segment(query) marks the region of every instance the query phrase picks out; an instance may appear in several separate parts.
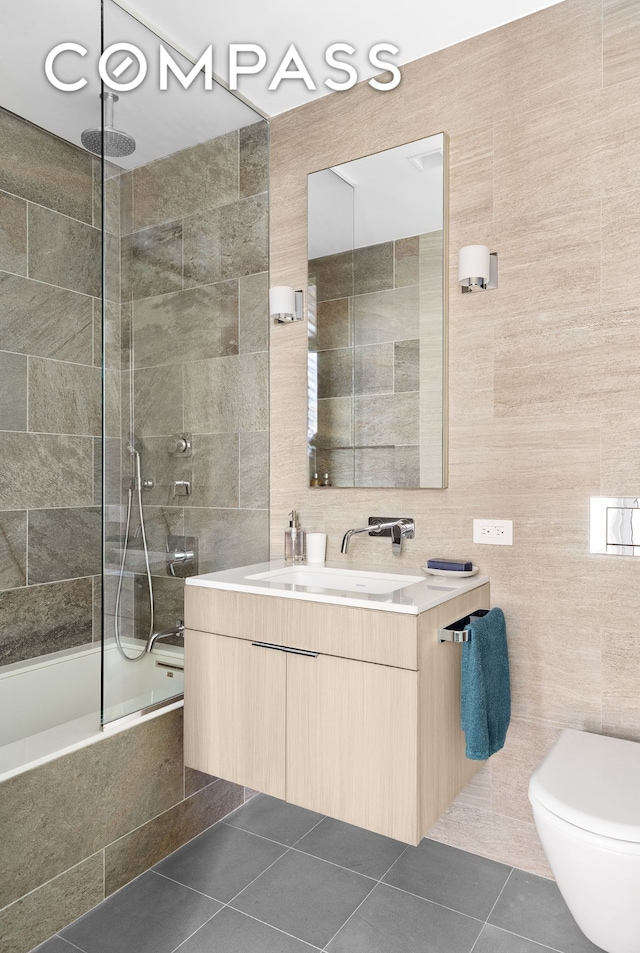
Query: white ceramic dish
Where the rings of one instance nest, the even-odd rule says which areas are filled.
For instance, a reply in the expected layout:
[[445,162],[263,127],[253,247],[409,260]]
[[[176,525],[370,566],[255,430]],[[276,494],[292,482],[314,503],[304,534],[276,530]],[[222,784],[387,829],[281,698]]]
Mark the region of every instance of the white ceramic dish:
[[431,568],[424,566],[420,567],[424,573],[440,576],[455,577],[461,578],[472,576],[479,572],[479,567],[473,565],[471,570],[467,571],[444,570]]

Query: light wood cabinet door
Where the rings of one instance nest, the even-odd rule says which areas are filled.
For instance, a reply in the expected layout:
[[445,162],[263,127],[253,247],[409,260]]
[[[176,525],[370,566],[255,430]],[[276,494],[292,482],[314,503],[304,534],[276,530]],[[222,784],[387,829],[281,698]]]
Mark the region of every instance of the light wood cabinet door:
[[418,672],[329,656],[307,657],[292,654],[287,656],[287,773],[286,800],[364,828],[411,843],[418,841],[418,745],[417,712]]
[[257,646],[240,639],[189,630],[185,632],[185,765],[280,798],[285,798],[286,657],[284,653]]

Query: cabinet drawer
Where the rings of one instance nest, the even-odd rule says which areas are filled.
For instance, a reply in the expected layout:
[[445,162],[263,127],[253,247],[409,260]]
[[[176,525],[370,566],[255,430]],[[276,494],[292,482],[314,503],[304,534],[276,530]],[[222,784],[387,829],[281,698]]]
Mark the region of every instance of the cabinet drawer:
[[203,632],[209,632],[254,641],[277,643],[281,641],[284,624],[282,605],[286,600],[272,597],[201,587],[185,586],[185,627]]
[[336,656],[414,670],[418,668],[417,637],[417,615],[366,609],[208,588],[187,586],[185,590],[185,624],[188,628],[255,641],[270,642]]

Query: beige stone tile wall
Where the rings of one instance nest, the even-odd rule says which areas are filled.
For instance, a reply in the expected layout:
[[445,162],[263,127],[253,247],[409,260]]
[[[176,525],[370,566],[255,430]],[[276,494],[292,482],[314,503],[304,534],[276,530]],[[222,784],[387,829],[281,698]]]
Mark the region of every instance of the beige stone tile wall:
[[[491,576],[492,604],[502,606],[507,617],[513,681],[513,721],[505,747],[438,822],[431,836],[537,873],[548,874],[526,797],[527,778],[564,725],[640,740],[640,642],[634,634],[639,607],[638,566],[632,559],[588,554],[588,497],[640,493],[640,434],[636,410],[640,397],[637,330],[640,289],[640,28],[637,4],[617,0],[567,0],[553,7],[408,65],[399,88],[385,95],[362,85],[275,118],[271,127],[271,282],[306,287],[306,175],[333,164],[443,131],[450,136],[449,337],[449,482],[447,490],[308,489],[306,450],[306,325],[274,326],[271,331],[271,469],[271,549],[279,557],[288,510],[298,508],[304,529],[328,532],[328,557],[350,563],[391,564],[389,542],[358,536],[346,557],[338,555],[342,533],[378,513],[416,518],[416,533],[394,565],[413,570],[430,556],[467,556]],[[484,295],[461,295],[457,285],[457,249],[469,243],[487,243],[500,255],[500,288]],[[471,541],[474,516],[513,519],[514,547],[476,546]]]

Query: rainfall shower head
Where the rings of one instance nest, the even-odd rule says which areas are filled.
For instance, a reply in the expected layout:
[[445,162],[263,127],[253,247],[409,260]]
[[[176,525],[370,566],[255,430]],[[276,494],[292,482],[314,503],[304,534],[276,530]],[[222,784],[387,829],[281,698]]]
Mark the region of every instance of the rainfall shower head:
[[102,129],[98,128],[84,130],[81,135],[81,142],[86,149],[96,155],[101,155],[104,141],[104,157],[123,157],[131,154],[135,151],[136,145],[134,138],[130,135],[113,127],[113,120],[114,104],[119,98],[116,94],[109,92],[102,92],[101,97],[105,104],[104,111],[104,135]]

